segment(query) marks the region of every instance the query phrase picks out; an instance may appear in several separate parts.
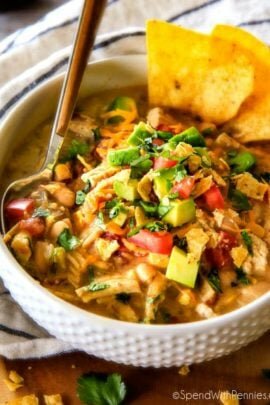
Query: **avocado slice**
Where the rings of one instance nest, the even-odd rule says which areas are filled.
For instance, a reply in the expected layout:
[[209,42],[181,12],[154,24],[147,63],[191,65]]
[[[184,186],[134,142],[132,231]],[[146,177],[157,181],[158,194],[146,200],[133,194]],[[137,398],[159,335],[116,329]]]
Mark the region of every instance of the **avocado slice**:
[[138,146],[144,144],[146,138],[151,138],[154,132],[154,131],[151,126],[143,122],[140,122],[139,124],[135,126],[133,131],[128,138],[127,141],[128,144],[134,146]]
[[153,186],[155,194],[156,194],[159,199],[160,200],[167,195],[168,195],[171,188],[171,185],[170,180],[160,176],[154,178],[154,186]]
[[176,169],[174,168],[170,168],[166,169],[162,169],[158,170],[158,175],[154,177],[154,191],[157,196],[160,200],[167,195],[172,187],[172,185],[171,181],[175,178],[176,174]]
[[137,147],[133,147],[133,148],[114,150],[109,151],[108,156],[108,161],[111,166],[123,166],[128,165],[133,161],[139,158],[140,156],[140,152],[138,148]]
[[127,181],[129,182],[125,182],[117,181],[119,180],[114,181],[113,187],[115,192],[119,197],[124,199],[128,201],[133,201],[137,198],[139,198],[139,195],[137,189],[138,184],[138,180],[132,179],[131,179]]
[[112,221],[121,227],[123,226],[127,219],[128,214],[125,212],[120,211],[118,215],[112,219]]
[[186,286],[192,288],[194,288],[196,281],[198,273],[199,267],[199,263],[196,261],[190,261],[188,255],[182,250],[175,246],[174,246],[170,257],[169,262],[166,273],[166,278],[173,280]]
[[201,134],[195,127],[191,127],[180,133],[174,136],[169,140],[169,144],[175,147],[179,144],[177,143],[183,142],[187,143],[193,146],[197,146],[202,147],[206,146],[204,137]]
[[163,221],[173,226],[173,227],[177,227],[189,222],[195,219],[195,214],[196,212],[194,200],[191,198],[183,200],[178,199],[170,201],[165,197],[162,201],[162,205],[169,205],[170,209],[168,213],[162,218]]

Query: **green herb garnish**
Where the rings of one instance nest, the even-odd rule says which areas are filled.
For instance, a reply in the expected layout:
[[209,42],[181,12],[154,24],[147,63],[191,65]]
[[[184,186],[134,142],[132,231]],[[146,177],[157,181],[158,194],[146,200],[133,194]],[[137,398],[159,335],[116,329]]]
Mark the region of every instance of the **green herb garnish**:
[[90,191],[91,187],[91,181],[88,179],[86,184],[82,191],[80,190],[76,192],[76,199],[75,201],[77,205],[82,205],[84,203],[86,196],[86,194]]
[[147,229],[152,232],[157,232],[167,230],[167,228],[165,224],[161,222],[150,222],[152,223],[148,223],[143,227],[146,229]]
[[153,164],[152,159],[151,161],[150,156],[151,155],[147,154],[143,156],[142,156],[137,159],[133,160],[130,164],[131,170],[131,178],[139,178],[149,171]]
[[250,236],[246,230],[243,230],[241,233],[242,238],[244,243],[247,248],[248,251],[250,255],[253,255],[253,244],[251,236]]
[[77,140],[72,140],[71,144],[68,149],[67,152],[66,156],[64,157],[64,161],[71,160],[77,157],[77,155],[81,155],[83,156],[89,152],[89,146],[86,142],[82,142]]
[[179,236],[174,236],[173,241],[173,245],[176,246],[181,249],[185,251],[187,251],[187,247],[188,247],[187,243],[187,239],[185,237],[181,238],[177,237]]
[[32,215],[33,218],[37,217],[41,217],[45,218],[49,216],[51,213],[49,209],[41,208],[43,207],[39,207],[35,209]]
[[80,400],[86,405],[120,405],[123,401],[126,396],[126,386],[119,374],[115,373],[106,376],[97,374],[92,374],[84,375],[79,378],[77,382],[77,393]]
[[240,283],[244,285],[249,285],[251,283],[245,272],[242,268],[238,268],[236,269],[237,281]]
[[97,215],[95,222],[96,225],[103,230],[107,229],[106,228],[104,220],[104,216],[103,212],[100,211]]
[[145,213],[148,217],[153,217],[157,216],[158,210],[158,204],[156,203],[149,202],[143,201],[139,201],[139,204],[143,209]]
[[75,249],[80,245],[80,241],[76,236],[72,235],[69,229],[67,228],[65,228],[60,234],[57,241],[59,245],[63,247],[66,251],[70,251]]
[[120,212],[126,213],[126,210],[123,205],[119,199],[114,199],[105,203],[105,209],[109,211],[109,218],[112,219],[118,216]]
[[215,269],[214,269],[208,274],[207,278],[209,283],[214,290],[218,293],[222,293],[220,278],[219,279],[218,271]]
[[76,205],[82,205],[84,203],[86,196],[86,194],[81,190],[80,190],[76,192]]
[[92,281],[88,287],[88,290],[94,292],[104,290],[111,286],[110,285],[105,283],[98,283],[93,281],[93,283]]
[[228,197],[231,201],[233,208],[238,211],[247,211],[251,209],[252,208],[250,203],[246,195],[240,191],[230,186],[228,194]]

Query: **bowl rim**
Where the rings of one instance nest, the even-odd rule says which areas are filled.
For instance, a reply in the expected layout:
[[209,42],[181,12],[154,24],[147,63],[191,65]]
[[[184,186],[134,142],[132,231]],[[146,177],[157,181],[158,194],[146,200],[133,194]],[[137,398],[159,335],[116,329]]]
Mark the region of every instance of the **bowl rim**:
[[[117,333],[125,332],[126,329],[132,332],[152,334],[158,335],[162,332],[179,332],[183,331],[188,332],[192,332],[207,328],[219,328],[228,323],[236,322],[257,309],[268,304],[270,308],[270,290],[244,306],[224,314],[218,315],[212,318],[173,324],[152,324],[134,323],[111,318],[88,311],[58,297],[44,287],[36,280],[19,264],[6,245],[1,234],[0,243],[0,252],[3,254],[9,265],[15,268],[18,276],[31,287],[35,289],[45,300],[49,300],[53,306],[55,304],[64,311],[69,311],[71,315],[84,319],[98,328],[112,329]],[[42,92],[49,86],[54,86],[64,77],[64,71],[48,79],[29,91],[26,95],[21,98],[2,119],[0,123],[1,139],[6,127],[18,111],[24,108],[25,103],[29,102],[32,97],[36,96],[38,92]],[[109,63],[112,61],[119,63],[131,59],[140,60],[139,64],[145,62],[146,56],[142,54],[134,54],[130,55],[125,55],[106,58],[88,63],[87,69],[91,69],[92,66]],[[4,266],[0,270],[0,275],[5,283],[5,271]]]

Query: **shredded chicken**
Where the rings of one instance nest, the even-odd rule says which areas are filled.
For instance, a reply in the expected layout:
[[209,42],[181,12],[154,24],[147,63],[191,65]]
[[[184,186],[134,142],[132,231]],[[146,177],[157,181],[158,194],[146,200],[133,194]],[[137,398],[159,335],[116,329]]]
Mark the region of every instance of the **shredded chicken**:
[[250,234],[250,235],[252,239],[253,255],[252,256],[250,255],[243,264],[243,268],[246,273],[250,275],[261,276],[265,275],[265,273],[267,269],[268,259],[268,255],[269,251],[267,245],[263,240],[252,234]]

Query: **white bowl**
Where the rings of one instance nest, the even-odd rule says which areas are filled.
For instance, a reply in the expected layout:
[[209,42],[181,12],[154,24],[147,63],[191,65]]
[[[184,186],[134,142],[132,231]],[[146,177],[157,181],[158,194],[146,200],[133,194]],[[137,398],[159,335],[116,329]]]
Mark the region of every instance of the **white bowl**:
[[[1,239],[0,244],[1,265],[0,272],[5,284],[14,298],[35,321],[59,339],[69,343],[75,348],[108,360],[138,366],[166,367],[200,362],[216,358],[234,351],[256,339],[270,328],[269,308],[270,304],[270,292],[264,295],[242,308],[221,316],[207,320],[183,324],[167,325],[149,325],[128,323],[99,316],[76,307],[56,297],[29,276],[25,270],[21,267]],[[63,74],[48,81],[34,90],[15,106],[13,110],[5,119],[0,128],[0,139],[1,147],[0,154],[1,170],[13,139],[24,136],[34,127],[52,114],[55,108],[57,97]],[[145,56],[134,55],[109,59],[90,64],[87,69],[80,97],[92,94],[107,89],[146,84],[146,65]]]

